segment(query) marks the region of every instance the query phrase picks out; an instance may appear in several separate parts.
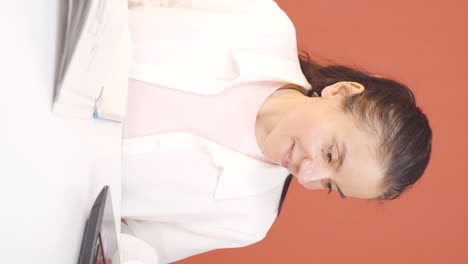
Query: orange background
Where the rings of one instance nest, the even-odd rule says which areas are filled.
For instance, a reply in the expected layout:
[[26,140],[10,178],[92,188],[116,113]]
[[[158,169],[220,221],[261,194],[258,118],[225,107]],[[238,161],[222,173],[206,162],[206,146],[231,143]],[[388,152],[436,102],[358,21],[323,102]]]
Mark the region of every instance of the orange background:
[[307,1],[277,0],[278,4],[288,15],[295,25],[299,49],[304,49],[314,56],[365,69],[374,74],[387,76],[407,84],[415,93],[417,103],[428,116],[433,130],[433,149],[430,164],[420,181],[411,189],[395,201],[387,201],[380,205],[373,201],[350,198],[343,200],[335,193],[328,196],[326,190],[306,191],[293,179],[282,212],[265,239],[253,245],[242,248],[216,250],[188,258],[175,263],[221,263],[225,264],[236,263],[357,263],[361,264],[410,263],[468,263],[468,132],[468,79],[468,2],[451,0],[424,1],[338,0]]

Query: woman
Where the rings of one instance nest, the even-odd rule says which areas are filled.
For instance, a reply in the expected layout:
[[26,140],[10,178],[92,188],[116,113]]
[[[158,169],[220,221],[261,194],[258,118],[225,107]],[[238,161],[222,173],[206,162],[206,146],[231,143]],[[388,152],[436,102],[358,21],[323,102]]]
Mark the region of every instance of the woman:
[[123,237],[142,243],[142,248],[151,250],[135,258],[144,262],[146,254],[157,255],[160,263],[168,263],[214,249],[246,246],[262,240],[279,214],[290,181],[294,175],[304,187],[311,190],[327,189],[341,196],[365,199],[394,199],[419,179],[427,165],[431,150],[431,130],[426,117],[415,104],[414,96],[408,88],[396,82],[341,66],[322,66],[312,61],[309,56],[298,56],[294,25],[273,0],[247,1],[205,1],[181,1],[133,6],[129,13],[129,23],[134,47],[128,97],[127,115],[124,121],[124,166],[122,196]]

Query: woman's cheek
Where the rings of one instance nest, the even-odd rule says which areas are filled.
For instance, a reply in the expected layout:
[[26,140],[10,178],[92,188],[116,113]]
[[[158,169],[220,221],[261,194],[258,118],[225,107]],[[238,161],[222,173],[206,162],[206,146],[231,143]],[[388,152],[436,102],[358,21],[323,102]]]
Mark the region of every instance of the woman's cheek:
[[321,181],[311,181],[313,182],[308,182],[304,184],[301,183],[305,188],[309,190],[313,190],[324,189],[324,188],[321,183]]
[[307,158],[303,160],[299,169],[298,175],[298,179],[301,184],[305,186],[311,184],[315,184],[314,186],[318,184],[319,188],[321,185],[321,180],[325,179],[326,177],[324,173],[320,171],[319,167],[318,169],[319,164],[318,162]]

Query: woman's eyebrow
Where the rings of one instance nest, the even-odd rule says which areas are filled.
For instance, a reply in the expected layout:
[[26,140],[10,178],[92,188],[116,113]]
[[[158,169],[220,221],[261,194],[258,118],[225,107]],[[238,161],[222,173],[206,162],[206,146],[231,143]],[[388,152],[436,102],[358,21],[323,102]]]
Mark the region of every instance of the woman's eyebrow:
[[[339,163],[336,170],[338,173],[342,167],[342,165],[346,157],[347,151],[347,150],[346,146],[344,142],[342,142],[342,145],[340,150],[339,151],[340,156]],[[346,194],[345,196],[344,194],[336,183],[335,184],[335,185],[342,199],[347,198]]]
[[336,170],[338,173],[342,167],[342,165],[346,157],[347,151],[347,149],[345,143],[343,142],[340,150],[339,151],[340,156],[339,163]]

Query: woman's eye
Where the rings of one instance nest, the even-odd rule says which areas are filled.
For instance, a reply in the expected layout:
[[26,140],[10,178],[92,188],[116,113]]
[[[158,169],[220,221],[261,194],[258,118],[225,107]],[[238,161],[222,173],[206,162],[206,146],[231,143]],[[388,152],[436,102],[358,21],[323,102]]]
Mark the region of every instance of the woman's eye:
[[332,158],[332,147],[331,145],[327,152],[327,156],[329,160],[327,161],[330,162],[331,162]]
[[332,191],[332,187],[331,182],[328,182],[326,185],[329,190],[328,194],[330,194]]

